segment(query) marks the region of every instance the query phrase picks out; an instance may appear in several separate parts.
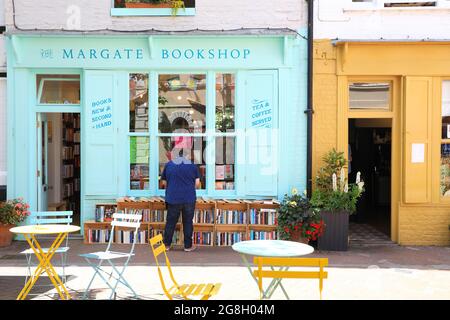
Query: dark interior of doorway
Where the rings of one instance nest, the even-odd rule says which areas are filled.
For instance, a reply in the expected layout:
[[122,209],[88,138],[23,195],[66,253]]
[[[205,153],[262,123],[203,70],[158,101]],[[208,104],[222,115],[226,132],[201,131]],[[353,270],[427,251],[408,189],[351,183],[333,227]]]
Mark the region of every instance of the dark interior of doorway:
[[392,124],[390,119],[349,119],[349,178],[350,182],[355,181],[357,172],[361,172],[361,178],[364,182],[365,191],[358,202],[356,213],[349,218],[351,222],[368,224],[390,237],[391,205],[391,150]]
[[48,127],[48,174],[49,192],[47,202],[49,211],[73,211],[73,225],[80,225],[80,206],[81,166],[80,113],[47,113]]

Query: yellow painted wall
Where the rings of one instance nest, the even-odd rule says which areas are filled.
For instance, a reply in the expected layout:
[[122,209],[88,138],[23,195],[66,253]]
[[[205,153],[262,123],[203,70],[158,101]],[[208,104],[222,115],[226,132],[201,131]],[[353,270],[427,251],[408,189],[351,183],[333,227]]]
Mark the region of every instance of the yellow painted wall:
[[[397,139],[392,166],[393,182],[392,186],[391,239],[403,245],[450,245],[450,199],[441,198],[439,193],[440,153],[440,133],[441,87],[443,79],[450,79],[450,43],[340,43],[334,46],[330,40],[315,40],[314,59],[314,105],[313,128],[313,177],[322,164],[322,156],[333,147],[347,153],[348,118],[382,118],[388,115],[393,118],[393,138]],[[393,104],[396,108],[391,112],[349,112],[347,107],[348,103],[348,82],[352,79],[384,79],[388,79],[394,82]],[[410,162],[411,143],[424,143],[426,147],[426,164],[417,165]]]
[[313,175],[312,173],[313,180],[319,168],[323,165],[322,158],[325,153],[337,145],[337,86],[336,63],[336,48],[332,46],[331,42],[327,40],[319,40],[314,43],[314,80],[313,88],[314,86],[313,99],[314,103],[313,126],[312,167]]

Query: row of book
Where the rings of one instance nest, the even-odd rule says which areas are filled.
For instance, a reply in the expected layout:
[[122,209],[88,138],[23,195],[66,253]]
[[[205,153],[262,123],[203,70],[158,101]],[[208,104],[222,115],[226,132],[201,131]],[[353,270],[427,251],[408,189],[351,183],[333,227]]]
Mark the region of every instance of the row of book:
[[277,210],[273,209],[256,209],[252,208],[251,210],[250,208],[249,216],[250,224],[256,224],[273,225],[275,224],[277,216]]
[[[182,236],[181,231],[179,230],[175,230],[173,236],[172,240],[172,244],[181,244]],[[158,235],[159,234],[163,234],[164,230],[162,229],[150,229],[149,236],[150,234],[150,238],[152,238]]]
[[196,223],[213,223],[213,211],[211,210],[196,210],[195,209],[193,222]]
[[233,244],[238,242],[247,240],[246,238],[246,234],[242,232],[216,232],[216,245],[221,246],[228,246],[233,245]]
[[67,142],[72,142],[79,143],[80,141],[80,131],[76,131],[72,128],[63,128],[63,140],[65,140]]
[[68,146],[63,146],[62,149],[62,160],[73,160],[75,156],[76,156],[80,155],[80,145],[76,144],[78,145]]
[[216,223],[219,224],[246,224],[246,212],[244,211],[230,210],[226,210],[218,209],[216,215]]
[[72,164],[62,165],[62,177],[65,178],[72,178],[74,175],[74,165]]
[[[215,239],[215,246],[230,246],[238,242],[247,240],[244,232],[217,232]],[[110,230],[96,230],[90,229],[87,233],[89,243],[108,243],[112,234]],[[213,246],[213,232],[193,232],[193,244],[200,245]],[[129,244],[134,243],[134,231],[116,230],[113,240],[114,243]],[[163,233],[163,230],[157,229],[151,229],[150,231],[142,230],[137,232],[137,239],[136,243],[141,244],[148,244],[150,238]],[[259,231],[250,231],[249,240],[274,240],[278,239],[278,235],[276,231],[271,232]],[[182,244],[181,232],[176,230],[173,237],[172,244]]]
[[[149,233],[147,230],[143,230],[139,231],[136,233],[133,231],[130,231],[118,230],[116,234],[115,243],[128,244],[136,242],[137,243],[140,244],[148,244],[149,242]],[[135,241],[134,236],[135,238],[135,233],[136,234],[136,241]]]
[[275,231],[258,231],[250,230],[249,235],[249,240],[274,240],[278,239],[278,233]]
[[[233,199],[221,199],[211,198],[204,196],[200,196],[202,197],[197,197],[197,203],[220,203],[243,204],[275,204],[279,205],[280,201],[276,199],[259,200],[251,199],[239,199],[241,198]],[[130,202],[134,203],[139,202],[145,203],[146,202],[156,202],[163,203],[165,202],[164,198],[156,196],[148,197],[141,197],[126,196],[122,197],[116,198],[116,202]]]
[[69,182],[71,183],[67,183],[63,184],[62,193],[63,198],[67,198],[73,196],[75,191],[74,184],[73,182]]
[[193,235],[193,244],[198,245],[205,245],[212,246],[213,244],[213,239],[212,232],[194,232]]
[[[247,224],[247,220],[250,224],[265,225],[275,225],[277,215],[277,211],[274,209],[251,209],[248,220],[246,218],[246,211],[228,210],[224,210],[218,209],[216,216],[216,224]],[[124,212],[132,214],[142,214],[142,222],[165,222],[167,218],[167,210],[134,209],[126,209]],[[214,210],[195,210],[193,220],[194,223],[207,223],[214,224]],[[98,206],[96,209],[96,222],[110,221],[109,217],[116,209],[116,207],[105,209],[105,206]],[[75,191],[79,191],[79,179],[75,179]]]
[[111,230],[94,230],[90,229],[89,231],[88,229],[87,235],[88,239],[86,240],[90,243],[108,243],[111,236]]

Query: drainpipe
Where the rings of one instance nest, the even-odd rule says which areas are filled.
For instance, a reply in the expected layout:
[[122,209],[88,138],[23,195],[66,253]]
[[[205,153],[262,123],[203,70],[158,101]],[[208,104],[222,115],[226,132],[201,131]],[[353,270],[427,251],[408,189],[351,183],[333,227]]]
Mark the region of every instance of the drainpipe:
[[314,8],[314,0],[306,0],[308,5],[308,42],[308,55],[307,84],[307,108],[304,113],[307,114],[307,193],[308,197],[311,197],[312,191],[312,127],[313,105],[313,30]]

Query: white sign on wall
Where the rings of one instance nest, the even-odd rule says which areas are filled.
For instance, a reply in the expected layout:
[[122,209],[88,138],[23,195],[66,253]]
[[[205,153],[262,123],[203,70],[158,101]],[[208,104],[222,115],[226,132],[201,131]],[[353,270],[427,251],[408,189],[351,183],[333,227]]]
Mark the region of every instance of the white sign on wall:
[[424,163],[425,161],[425,144],[421,143],[420,144],[416,143],[413,143],[412,145],[411,162],[414,163]]

